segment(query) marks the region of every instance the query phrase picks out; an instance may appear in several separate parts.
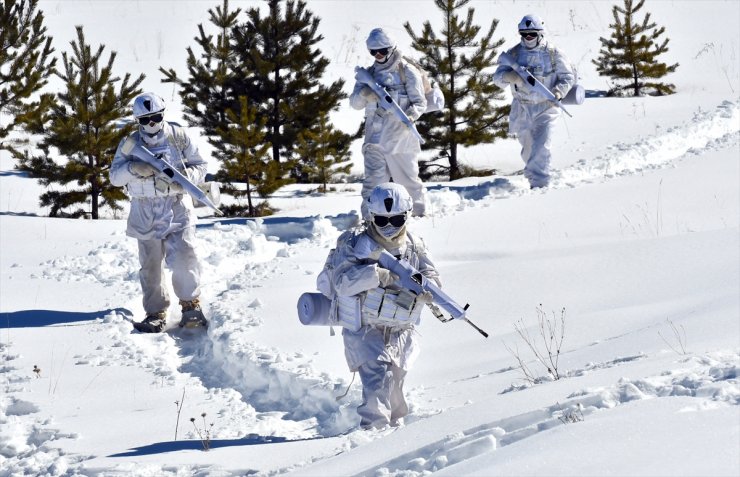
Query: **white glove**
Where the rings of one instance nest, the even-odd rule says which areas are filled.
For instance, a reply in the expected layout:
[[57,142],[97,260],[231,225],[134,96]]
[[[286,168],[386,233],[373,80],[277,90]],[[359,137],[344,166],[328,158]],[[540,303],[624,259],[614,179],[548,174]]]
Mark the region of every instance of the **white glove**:
[[359,93],[361,97],[368,101],[373,102],[378,100],[378,98],[374,91],[368,86],[363,86],[360,91],[360,93]]
[[424,291],[424,292],[416,296],[416,303],[419,304],[428,304],[433,303],[434,299],[434,297],[432,293],[428,291]]
[[136,160],[134,160],[129,162],[128,167],[129,171],[134,175],[140,178],[144,178],[149,177],[159,172],[156,168],[145,162]]
[[516,72],[511,70],[503,73],[502,77],[504,81],[509,82],[507,83],[513,84],[520,88],[525,86],[525,83],[521,76]]
[[561,100],[563,96],[561,92],[557,91],[554,92],[555,99],[556,101],[560,101]]
[[383,288],[387,287],[397,280],[399,277],[390,271],[386,269],[382,268],[378,268],[377,271],[379,279],[379,286]]
[[169,185],[170,192],[183,193],[184,191],[183,187],[179,184],[175,182],[171,182]]

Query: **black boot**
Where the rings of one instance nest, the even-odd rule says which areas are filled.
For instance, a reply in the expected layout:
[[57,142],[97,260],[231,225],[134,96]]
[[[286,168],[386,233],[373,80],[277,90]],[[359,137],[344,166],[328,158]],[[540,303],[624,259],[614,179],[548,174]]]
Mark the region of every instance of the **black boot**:
[[166,311],[161,311],[159,312],[147,315],[143,322],[133,323],[134,328],[140,332],[147,333],[159,333],[164,331],[166,324]]
[[179,325],[181,327],[190,328],[207,327],[208,323],[203,314],[199,303],[199,299],[196,298],[191,301],[179,301],[182,308],[182,316]]

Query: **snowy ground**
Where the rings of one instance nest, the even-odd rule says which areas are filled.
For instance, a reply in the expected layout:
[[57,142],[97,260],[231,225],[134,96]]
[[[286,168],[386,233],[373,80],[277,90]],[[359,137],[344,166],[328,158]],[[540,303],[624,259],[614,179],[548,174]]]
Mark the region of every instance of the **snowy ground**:
[[[575,118],[563,122],[554,145],[556,176],[548,191],[529,192],[521,176],[500,176],[429,185],[432,215],[411,225],[429,244],[449,294],[470,305],[470,318],[492,335],[486,340],[463,322],[440,323],[426,314],[420,328],[422,353],[405,386],[412,410],[404,428],[369,433],[354,429],[361,389],[356,380],[340,401],[352,378],[344,362],[341,339],[322,327],[301,327],[294,310],[299,294],[315,289],[315,279],[336,236],[354,222],[359,202],[359,184],[347,184],[325,197],[306,192],[310,187],[289,186],[270,199],[282,212],[260,221],[204,218],[198,228],[198,245],[204,268],[203,298],[212,324],[205,333],[188,333],[175,328],[156,336],[133,333],[129,321],[142,318],[134,240],[125,237],[123,220],[83,221],[45,218],[36,203],[40,187],[16,172],[5,154],[0,164],[0,475],[427,475],[740,475],[740,178],[740,63],[740,4],[725,1],[697,10],[698,2],[656,2],[645,7],[662,23],[661,11],[671,11],[672,50],[682,65],[674,80],[680,93],[667,98],[593,99],[572,110]],[[492,2],[479,7],[479,14],[507,19],[542,9],[568,27],[568,10],[599,21],[588,38],[605,34],[610,6],[592,2]],[[514,329],[517,322],[536,335],[538,306],[547,317],[565,315],[565,338],[556,381],[538,364]],[[706,35],[717,14],[731,20],[732,39],[711,43],[716,64],[709,79],[699,69],[711,56],[696,54],[709,37],[679,35],[699,26]],[[506,141],[478,152],[472,160],[502,169],[516,168],[516,143]],[[590,54],[575,45],[584,31],[559,32],[559,43],[572,42],[573,57]],[[508,348],[517,354],[538,378],[529,384]],[[320,13],[343,2],[315,2]],[[209,452],[198,433],[208,432]],[[57,17],[70,13],[60,6]]]

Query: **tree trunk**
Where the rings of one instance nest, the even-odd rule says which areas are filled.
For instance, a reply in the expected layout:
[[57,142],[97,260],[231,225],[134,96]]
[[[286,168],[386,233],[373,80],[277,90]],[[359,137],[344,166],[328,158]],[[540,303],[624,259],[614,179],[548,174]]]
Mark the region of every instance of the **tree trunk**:
[[90,181],[91,187],[91,216],[93,220],[97,220],[99,217],[99,202],[100,188],[98,182],[98,178],[94,171],[95,171],[95,156],[88,156],[88,165],[91,171]]
[[249,180],[249,176],[248,172],[245,176],[246,191],[248,206],[249,216],[253,217],[255,216],[255,212],[251,196],[251,189]]
[[[449,110],[449,119],[448,124],[450,136],[449,159],[450,168],[449,171],[449,176],[450,180],[454,180],[460,178],[460,172],[457,157],[457,152],[458,146],[456,138],[456,132],[457,126],[454,105],[450,105]],[[451,97],[454,97],[455,85],[453,76],[450,86]]]
[[638,75],[636,63],[633,63],[633,84],[634,94],[635,96],[639,96],[640,92]]

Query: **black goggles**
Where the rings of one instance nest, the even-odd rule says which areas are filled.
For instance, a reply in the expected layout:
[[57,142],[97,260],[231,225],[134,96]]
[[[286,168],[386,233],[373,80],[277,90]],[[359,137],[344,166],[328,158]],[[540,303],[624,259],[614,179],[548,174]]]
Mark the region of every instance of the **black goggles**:
[[373,220],[375,224],[379,227],[386,227],[389,223],[394,227],[400,227],[404,225],[406,221],[406,214],[399,214],[401,215],[387,216],[377,215],[373,216]]
[[524,31],[520,32],[520,35],[525,38],[534,38],[538,36],[539,35],[539,31]]
[[143,125],[147,125],[151,123],[152,122],[158,123],[162,121],[163,119],[163,114],[161,113],[157,113],[151,115],[140,117],[138,119],[139,124]]
[[370,54],[373,56],[377,56],[375,55],[380,54],[383,56],[387,56],[389,52],[389,47],[384,47],[386,48],[374,49],[370,49]]

